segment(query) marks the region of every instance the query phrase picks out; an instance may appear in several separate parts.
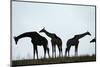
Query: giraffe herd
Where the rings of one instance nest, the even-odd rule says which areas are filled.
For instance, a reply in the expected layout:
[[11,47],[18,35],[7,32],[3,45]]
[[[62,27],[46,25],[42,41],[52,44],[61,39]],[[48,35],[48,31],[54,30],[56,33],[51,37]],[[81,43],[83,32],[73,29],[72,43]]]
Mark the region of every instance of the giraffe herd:
[[[39,33],[40,33],[45,33],[47,36],[51,38],[52,52],[52,57],[56,57],[56,45],[58,47],[59,53],[59,57],[62,57],[63,56],[62,49],[62,41],[60,37],[59,37],[54,33],[49,33],[44,27],[43,29],[39,31],[40,32],[38,33],[34,31],[33,32],[29,32],[23,33],[15,37],[14,38],[16,45],[18,41],[18,40],[25,37],[30,37],[31,38],[31,42],[33,45],[33,57],[35,60],[35,52],[37,56],[37,60],[38,58],[38,53],[37,46],[43,46],[44,52],[44,59],[46,56],[46,51],[48,53],[48,57],[50,57],[48,45],[48,41],[45,37],[40,35]],[[70,54],[69,54],[71,46],[75,46],[75,56],[78,56],[78,51],[79,39],[80,39],[87,35],[91,36],[92,35],[88,32],[84,32],[86,33],[75,35],[73,36],[75,37],[68,39],[68,40],[66,44],[65,55],[66,57],[68,52],[68,56],[70,56]],[[90,43],[95,42],[96,42],[96,38],[95,38],[91,40]]]

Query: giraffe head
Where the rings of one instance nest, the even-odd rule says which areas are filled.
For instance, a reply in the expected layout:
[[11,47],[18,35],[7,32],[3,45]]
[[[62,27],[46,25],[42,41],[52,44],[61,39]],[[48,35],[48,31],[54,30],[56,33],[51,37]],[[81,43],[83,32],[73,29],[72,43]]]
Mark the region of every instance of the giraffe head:
[[16,46],[18,41],[17,37],[14,37],[14,39],[16,44]]
[[86,31],[87,35],[90,35],[91,37],[91,33],[87,31],[87,33]]
[[90,43],[96,42],[96,38],[95,38],[91,40]]
[[43,29],[38,32],[45,32],[46,31],[45,28],[45,26]]

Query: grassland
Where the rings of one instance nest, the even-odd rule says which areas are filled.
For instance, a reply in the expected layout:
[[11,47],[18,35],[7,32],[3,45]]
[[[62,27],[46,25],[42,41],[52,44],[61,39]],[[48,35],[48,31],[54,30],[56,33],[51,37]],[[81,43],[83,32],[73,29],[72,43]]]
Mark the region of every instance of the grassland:
[[71,57],[62,57],[50,58],[42,59],[44,58],[40,59],[32,59],[22,60],[18,60],[12,61],[12,67],[18,66],[22,66],[33,65],[37,65],[48,64],[52,64],[65,63],[72,63],[81,62],[85,62],[96,61],[96,56],[95,55],[91,56],[85,55],[87,56],[83,56]]

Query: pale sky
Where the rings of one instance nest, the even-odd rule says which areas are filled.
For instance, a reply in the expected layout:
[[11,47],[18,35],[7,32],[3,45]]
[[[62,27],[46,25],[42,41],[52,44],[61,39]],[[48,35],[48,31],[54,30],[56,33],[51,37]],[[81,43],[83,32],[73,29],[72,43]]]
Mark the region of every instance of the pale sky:
[[[14,2],[16,1],[12,2],[12,58],[13,60],[24,59],[31,59],[33,56],[33,51],[31,40],[30,38],[26,38],[20,39],[16,45],[14,40],[13,37],[16,36],[17,36],[25,32],[35,31],[39,32],[44,26],[46,30],[51,33],[54,33],[61,38],[63,43],[62,46],[63,51],[63,55],[65,55],[65,51],[66,45],[67,40],[73,37],[77,34],[81,34],[87,31],[88,31],[93,35],[89,36],[86,36],[81,39],[80,40],[78,52],[78,55],[91,55],[95,53],[95,43],[90,43],[90,40],[94,38],[95,36],[95,7],[93,6],[88,6],[70,5],[54,4],[38,3],[20,2]],[[44,33],[40,33],[40,35],[46,37],[48,41],[48,45],[50,52],[50,56],[52,56],[52,50],[50,38],[45,35]],[[41,46],[39,46],[38,49],[39,58],[43,57],[44,55],[43,47]],[[71,47],[70,54],[72,56],[74,56],[74,47]],[[56,50],[58,56],[58,47]]]

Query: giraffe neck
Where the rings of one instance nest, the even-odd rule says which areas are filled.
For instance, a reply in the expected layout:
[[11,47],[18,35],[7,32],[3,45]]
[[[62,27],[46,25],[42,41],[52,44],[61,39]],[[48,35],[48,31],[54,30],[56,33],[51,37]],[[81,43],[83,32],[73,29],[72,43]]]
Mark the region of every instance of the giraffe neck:
[[53,34],[48,32],[45,30],[44,32],[48,37],[53,38]]
[[86,33],[82,33],[84,34],[79,34],[78,37],[78,39],[82,38],[87,35],[89,34]]
[[20,36],[14,37],[16,43],[17,45],[18,40],[25,37],[31,37],[32,39],[32,35],[37,33],[33,32],[27,32],[25,33],[18,35]]

